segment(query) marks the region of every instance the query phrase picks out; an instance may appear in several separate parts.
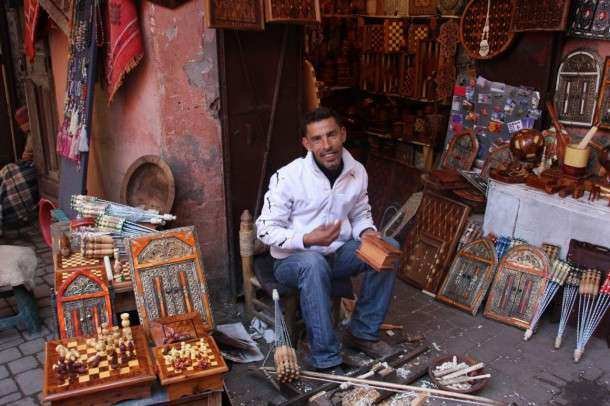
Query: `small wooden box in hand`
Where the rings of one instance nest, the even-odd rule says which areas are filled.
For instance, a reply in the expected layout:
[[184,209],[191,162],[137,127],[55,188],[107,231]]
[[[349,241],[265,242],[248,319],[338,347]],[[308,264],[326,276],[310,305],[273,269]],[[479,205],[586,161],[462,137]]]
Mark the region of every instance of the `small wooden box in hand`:
[[397,270],[402,251],[396,248],[386,241],[379,237],[374,235],[363,235],[361,244],[356,253],[359,259],[371,266],[374,270],[379,272],[386,271],[392,271]]

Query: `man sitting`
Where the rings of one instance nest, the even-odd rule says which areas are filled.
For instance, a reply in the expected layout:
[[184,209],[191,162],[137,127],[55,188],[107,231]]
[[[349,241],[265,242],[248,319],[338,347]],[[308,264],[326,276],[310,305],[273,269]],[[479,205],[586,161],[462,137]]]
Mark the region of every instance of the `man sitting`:
[[384,319],[390,303],[395,277],[393,272],[376,272],[355,256],[362,235],[377,232],[373,222],[367,193],[368,181],[366,170],[343,146],[346,139],[346,130],[335,111],[325,108],[319,108],[305,115],[302,126],[302,144],[308,151],[307,156],[295,160],[272,175],[260,217],[256,221],[258,238],[271,247],[271,255],[275,258],[274,276],[280,283],[299,290],[301,311],[305,324],[311,350],[311,362],[316,369],[330,369],[341,364],[340,346],[332,327],[330,294],[333,281],[364,272],[362,288],[347,331],[343,340],[345,345],[358,349],[375,358],[391,354],[391,347],[379,339],[379,328]]

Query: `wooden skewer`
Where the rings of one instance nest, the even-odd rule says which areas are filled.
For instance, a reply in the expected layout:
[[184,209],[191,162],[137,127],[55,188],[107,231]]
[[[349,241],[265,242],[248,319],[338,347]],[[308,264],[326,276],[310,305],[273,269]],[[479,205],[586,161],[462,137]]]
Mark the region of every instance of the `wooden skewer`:
[[[487,398],[437,389],[425,388],[415,386],[398,384],[388,382],[362,379],[344,376],[307,371],[300,371],[300,375],[305,378],[309,378],[321,380],[348,382],[353,384],[366,385],[406,392],[426,393],[430,395],[438,395],[446,397],[453,398],[475,401],[485,405],[499,405],[506,406],[508,403]],[[273,373],[277,372],[273,368],[263,367],[260,369]]]
[[455,378],[447,380],[440,380],[441,385],[450,385],[460,383],[489,378],[491,377],[491,374],[483,374],[485,375],[471,376],[467,376]]

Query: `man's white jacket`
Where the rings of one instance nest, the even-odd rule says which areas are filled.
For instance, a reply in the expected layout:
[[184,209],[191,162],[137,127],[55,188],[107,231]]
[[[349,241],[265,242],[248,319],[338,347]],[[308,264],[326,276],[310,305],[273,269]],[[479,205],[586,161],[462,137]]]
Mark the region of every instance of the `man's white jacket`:
[[[269,188],[265,195],[262,212],[256,222],[257,236],[262,242],[270,246],[272,256],[280,260],[299,250],[311,250],[326,255],[335,251],[350,239],[359,239],[360,234],[367,228],[374,228],[367,192],[368,178],[365,168],[344,148],[342,153],[343,169],[333,186],[317,165],[311,151],[303,158],[299,158],[278,170],[270,179]],[[303,236],[322,224],[329,224],[337,220],[341,221],[340,237],[328,247],[316,246],[305,248],[303,244]]]

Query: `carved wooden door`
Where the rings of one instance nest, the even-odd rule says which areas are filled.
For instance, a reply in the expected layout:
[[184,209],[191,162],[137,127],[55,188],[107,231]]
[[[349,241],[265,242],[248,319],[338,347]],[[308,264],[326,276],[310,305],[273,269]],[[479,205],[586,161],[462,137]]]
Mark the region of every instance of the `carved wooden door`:
[[486,317],[492,318],[524,329],[528,328],[537,306],[538,302],[543,294],[546,286],[549,267],[548,259],[542,250],[528,245],[519,245],[509,251],[499,264],[497,273],[493,283],[484,313]]
[[[241,286],[238,247],[238,231],[241,213],[247,208],[255,217],[259,185],[262,181],[264,194],[271,175],[278,169],[304,153],[299,132],[299,124],[302,112],[303,64],[302,47],[303,36],[301,27],[281,24],[267,24],[265,31],[260,32],[229,30],[219,30],[219,68],[221,95],[225,186],[227,195],[230,249],[233,286]],[[261,171],[269,134],[271,133],[266,170]],[[286,44],[281,74],[278,68],[282,53],[284,35],[286,35]],[[276,84],[277,88],[276,104],[273,103]],[[272,114],[275,119],[270,130]]]

